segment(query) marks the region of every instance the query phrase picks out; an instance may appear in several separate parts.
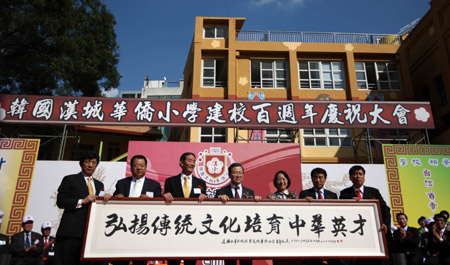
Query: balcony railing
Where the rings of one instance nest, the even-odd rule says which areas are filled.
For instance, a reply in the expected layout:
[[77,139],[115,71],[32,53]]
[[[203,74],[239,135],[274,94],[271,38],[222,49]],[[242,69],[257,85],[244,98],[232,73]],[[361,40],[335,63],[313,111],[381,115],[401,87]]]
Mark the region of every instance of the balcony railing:
[[258,41],[281,42],[298,42],[321,43],[348,43],[371,44],[389,44],[391,45],[400,44],[400,35],[392,34],[374,34],[352,33],[338,33],[304,32],[293,32],[271,31],[238,31],[236,39],[239,41]]

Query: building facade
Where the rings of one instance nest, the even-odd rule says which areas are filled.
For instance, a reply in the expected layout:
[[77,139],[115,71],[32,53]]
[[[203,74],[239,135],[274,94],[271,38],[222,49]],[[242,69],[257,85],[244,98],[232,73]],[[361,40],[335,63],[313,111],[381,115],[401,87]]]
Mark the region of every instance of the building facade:
[[[352,34],[330,33],[255,31],[241,30],[246,18],[197,17],[193,39],[184,71],[184,88],[182,98],[203,99],[214,99],[320,101],[396,101],[411,100],[404,87],[402,65],[399,61],[400,36],[384,34]],[[171,140],[198,142],[264,142],[273,143],[294,142],[299,143],[303,162],[321,163],[344,162],[382,162],[381,143],[417,143],[424,142],[424,131],[368,130],[343,128],[335,129],[289,129],[245,130],[237,128],[203,128],[193,127],[172,129]]]

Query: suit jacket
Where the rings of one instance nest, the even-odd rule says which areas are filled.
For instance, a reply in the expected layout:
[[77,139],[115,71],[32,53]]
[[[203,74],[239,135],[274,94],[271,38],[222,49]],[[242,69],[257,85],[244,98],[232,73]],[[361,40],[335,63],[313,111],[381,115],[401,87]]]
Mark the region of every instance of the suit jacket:
[[12,258],[21,258],[26,256],[29,257],[41,257],[43,250],[44,245],[43,242],[41,235],[38,233],[31,231],[31,245],[34,245],[36,242],[36,247],[37,247],[35,251],[26,253],[25,251],[25,247],[24,232],[22,231],[12,236],[11,239],[10,252],[12,256]]
[[[50,259],[54,258],[55,246],[55,244],[53,244],[48,248],[46,249],[44,248],[43,252],[43,257],[46,257]],[[55,240],[55,237],[49,236],[48,241],[49,243],[51,240]],[[43,234],[42,236],[41,234],[41,236],[43,241],[43,244],[44,242],[45,243]],[[53,255],[49,256],[49,252],[53,252]],[[44,247],[45,247],[45,244],[44,245]]]
[[[299,199],[303,199],[308,196],[313,197],[311,198],[316,199],[316,193],[314,188],[309,188],[311,189],[303,190],[301,191],[299,195]],[[324,199],[338,199],[337,194],[333,192],[326,189],[324,189]]]
[[[230,198],[234,198],[231,186],[231,184],[223,188],[217,190],[216,193],[215,198],[217,198],[221,195],[226,195]],[[255,197],[254,191],[245,187],[242,184],[242,198],[240,199],[253,198]]]
[[413,227],[408,227],[405,238],[402,241],[400,235],[400,230],[398,229],[394,231],[393,236],[393,253],[403,253],[414,254],[419,255],[419,251],[420,233],[418,229]]
[[428,232],[428,249],[431,255],[439,253],[439,256],[443,256],[446,257],[450,256],[450,231],[445,229],[444,234],[444,239],[442,242],[438,241],[435,240],[433,232],[431,231]]
[[[162,197],[161,192],[161,187],[160,183],[151,179],[144,177],[144,183],[141,191],[141,195],[144,194],[145,196],[146,192],[153,192],[153,197]],[[128,177],[118,181],[116,184],[116,189],[113,195],[115,196],[119,194],[121,194],[125,196],[125,197],[129,197],[130,187],[131,187],[132,177]]]
[[9,237],[3,234],[0,234],[0,254],[8,254],[9,252]]
[[[378,189],[372,187],[364,186],[364,190],[363,199],[375,199],[379,200],[381,211],[383,222],[388,228],[388,231],[390,231],[391,217],[390,208],[386,203],[380,193]],[[340,194],[339,199],[352,199],[357,196],[356,192],[352,186],[341,191]]]
[[[174,198],[184,198],[183,189],[181,185],[181,174],[179,174],[179,175],[171,177],[167,179],[166,179],[164,187],[164,193],[168,193],[170,192]],[[202,194],[206,194],[206,182],[194,176],[192,176],[192,185],[190,194],[189,198],[197,198]],[[195,193],[194,189],[195,187],[195,189],[200,188],[201,193]]]
[[[88,210],[88,204],[84,205],[80,208],[76,208],[79,199],[82,199],[89,195],[88,188],[83,174],[81,172],[77,174],[65,176],[62,181],[58,189],[57,201],[57,205],[59,208],[64,210],[56,236],[81,238],[84,237],[85,226]],[[95,187],[97,197],[102,189],[103,191],[103,183],[93,178]]]

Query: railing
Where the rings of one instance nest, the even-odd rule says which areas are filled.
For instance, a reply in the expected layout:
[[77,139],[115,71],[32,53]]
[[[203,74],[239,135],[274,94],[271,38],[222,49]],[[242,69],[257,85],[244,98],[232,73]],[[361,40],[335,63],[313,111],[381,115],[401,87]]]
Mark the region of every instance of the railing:
[[281,42],[298,42],[321,43],[349,43],[372,44],[400,44],[400,35],[394,34],[373,34],[351,33],[336,33],[304,32],[292,32],[270,31],[238,31],[236,39],[239,41],[258,41]]

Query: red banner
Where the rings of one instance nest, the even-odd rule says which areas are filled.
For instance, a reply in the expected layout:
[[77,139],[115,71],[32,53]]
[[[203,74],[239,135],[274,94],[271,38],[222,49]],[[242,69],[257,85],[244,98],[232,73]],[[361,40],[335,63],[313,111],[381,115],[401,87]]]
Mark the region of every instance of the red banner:
[[429,102],[402,102],[314,101],[259,101],[237,100],[206,100],[184,99],[143,99],[109,98],[67,97],[16,95],[0,95],[0,122],[11,123],[25,123],[81,125],[111,125],[184,126],[259,128],[387,128],[391,129],[434,128],[434,123]]

